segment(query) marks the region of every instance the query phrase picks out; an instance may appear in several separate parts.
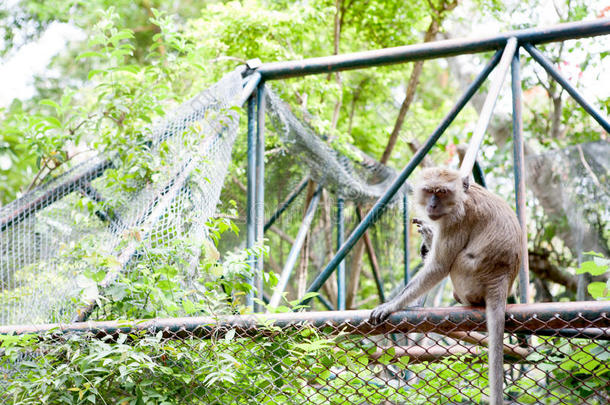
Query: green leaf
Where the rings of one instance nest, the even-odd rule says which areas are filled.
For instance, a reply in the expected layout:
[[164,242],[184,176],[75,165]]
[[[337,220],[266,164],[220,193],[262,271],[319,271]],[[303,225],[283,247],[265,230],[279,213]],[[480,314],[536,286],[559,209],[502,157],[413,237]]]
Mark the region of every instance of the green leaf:
[[62,126],[61,122],[56,118],[51,116],[48,116],[43,118],[43,120],[47,122],[51,127],[57,128],[61,128]]
[[134,37],[133,33],[129,30],[121,30],[121,31],[115,34],[110,38],[110,42],[116,43],[117,42],[121,40],[126,39],[132,38]]
[[48,99],[44,99],[40,101],[39,104],[53,107],[56,111],[59,111],[61,106],[52,100]]
[[391,356],[386,353],[384,353],[379,357],[378,362],[384,365],[389,365],[391,361],[393,358],[393,356]]
[[594,276],[601,275],[605,273],[609,270],[608,266],[598,264],[594,261],[586,261],[581,264],[580,268],[576,270],[576,274],[590,273]]
[[104,55],[98,52],[94,51],[87,51],[78,55],[76,59],[84,59],[94,57],[103,57]]
[[189,315],[190,315],[196,312],[196,308],[194,303],[187,298],[184,298],[182,301],[182,305],[185,312]]
[[90,80],[95,76],[99,74],[103,73],[106,71],[99,69],[92,69],[88,74],[87,79]]
[[236,331],[235,329],[230,329],[225,335],[224,339],[228,342],[232,340],[234,338]]
[[610,290],[605,282],[593,282],[588,285],[587,289],[593,298],[598,299],[610,300]]
[[594,256],[603,258],[604,257],[603,254],[593,251],[586,251],[588,252],[583,252],[584,255]]

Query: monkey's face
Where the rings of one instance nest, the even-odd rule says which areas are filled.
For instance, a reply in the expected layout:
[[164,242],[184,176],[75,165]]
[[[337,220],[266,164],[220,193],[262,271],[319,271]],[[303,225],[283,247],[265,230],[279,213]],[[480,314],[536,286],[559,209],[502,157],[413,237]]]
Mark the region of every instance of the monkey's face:
[[455,195],[454,191],[447,188],[434,188],[424,187],[420,192],[421,197],[420,206],[425,207],[425,211],[427,215],[431,220],[435,221],[450,213],[455,203]]
[[454,213],[461,204],[463,197],[464,190],[462,187],[462,180],[457,172],[448,169],[433,168],[422,171],[416,192],[417,203],[431,221],[436,221],[446,216]]

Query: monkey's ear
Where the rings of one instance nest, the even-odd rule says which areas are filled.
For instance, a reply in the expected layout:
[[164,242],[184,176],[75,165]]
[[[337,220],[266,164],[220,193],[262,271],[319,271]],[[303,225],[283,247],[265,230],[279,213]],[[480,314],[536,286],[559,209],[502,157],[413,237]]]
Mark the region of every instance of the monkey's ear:
[[464,176],[462,180],[464,191],[467,191],[469,188],[469,176]]

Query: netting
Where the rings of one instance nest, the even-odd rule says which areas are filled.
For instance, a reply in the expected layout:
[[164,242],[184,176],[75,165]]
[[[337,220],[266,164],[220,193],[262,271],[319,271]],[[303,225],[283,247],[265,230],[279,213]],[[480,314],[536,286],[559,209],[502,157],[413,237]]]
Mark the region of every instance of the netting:
[[526,171],[529,183],[547,215],[561,224],[557,228],[562,239],[575,254],[585,251],[595,251],[610,256],[610,247],[608,243],[610,235],[610,143],[606,141],[599,141],[571,146],[560,150],[552,151],[540,155],[528,156]]
[[[350,149],[354,159],[339,153],[332,148],[310,127],[294,115],[289,106],[278,97],[273,91],[269,90],[268,95],[269,114],[275,127],[287,149],[295,156],[299,157],[308,167],[314,180],[348,200],[358,204],[375,202],[386,191],[397,175],[394,170],[377,162],[355,148]],[[408,186],[404,186],[402,190],[406,191]]]
[[[139,260],[141,255],[160,246],[168,246],[181,242],[189,244],[190,249],[180,249],[181,260],[194,266],[199,254],[197,250],[206,235],[205,223],[214,213],[230,160],[231,152],[238,128],[238,114],[232,107],[237,105],[241,90],[241,74],[233,72],[177,109],[152,128],[150,136],[151,158],[157,160],[158,171],[150,183],[130,185],[130,189],[115,185],[103,175],[106,169],[118,163],[112,156],[96,156],[0,209],[0,324],[35,323],[70,320],[78,313],[77,319],[84,319],[90,309],[81,304],[93,304],[97,296],[97,286],[82,274],[89,268],[102,267],[106,269],[100,282],[101,287],[109,285],[119,273]],[[168,249],[160,254],[169,255],[172,249]],[[76,296],[81,289],[83,297]]]
[[[36,342],[15,337],[0,360],[0,402],[39,403],[41,393],[47,393],[46,401],[75,401],[79,396],[93,402],[118,403],[138,400],[144,403],[243,404],[461,404],[488,403],[486,347],[478,341],[467,343],[457,337],[459,333],[485,330],[484,309],[462,308],[412,309],[395,315],[376,327],[366,322],[371,311],[329,312],[272,315],[268,317],[240,316],[217,318],[162,319],[129,325],[110,323],[71,325],[50,329],[23,328],[19,333],[35,333],[43,338]],[[590,303],[574,311],[566,303],[508,307],[504,354],[505,400],[509,403],[528,404],[607,404],[610,398],[610,344],[608,304]],[[524,348],[516,343],[525,339],[528,343]],[[45,384],[62,388],[45,389]],[[87,381],[81,379],[85,370]]]

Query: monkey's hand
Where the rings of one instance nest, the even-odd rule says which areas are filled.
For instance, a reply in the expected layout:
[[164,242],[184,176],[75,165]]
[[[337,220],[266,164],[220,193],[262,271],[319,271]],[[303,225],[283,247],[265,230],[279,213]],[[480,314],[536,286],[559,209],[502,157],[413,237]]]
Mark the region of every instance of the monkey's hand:
[[422,236],[423,243],[426,245],[426,250],[429,251],[432,244],[433,232],[431,227],[423,221],[417,218],[413,218],[411,222],[417,226],[417,230]]
[[413,218],[412,221],[417,227],[418,232],[422,235],[422,242],[420,248],[420,254],[423,260],[425,259],[431,249],[432,246],[433,232],[431,227],[423,221],[417,218]]
[[371,314],[369,319],[369,323],[376,325],[381,323],[387,319],[391,313],[395,312],[400,309],[392,302],[388,302],[380,305],[373,310]]

